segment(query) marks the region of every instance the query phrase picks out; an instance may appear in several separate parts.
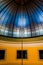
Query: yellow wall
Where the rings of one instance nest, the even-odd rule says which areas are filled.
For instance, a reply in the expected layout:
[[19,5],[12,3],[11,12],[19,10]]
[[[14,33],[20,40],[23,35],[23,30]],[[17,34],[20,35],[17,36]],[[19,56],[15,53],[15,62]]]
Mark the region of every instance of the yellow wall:
[[23,65],[43,65],[43,59],[42,61],[39,57],[39,50],[43,50],[43,42],[41,43],[37,43],[36,45],[35,41],[33,44],[23,44],[23,50],[27,50],[28,58],[23,60],[18,59],[20,60],[18,60],[16,57],[17,50],[22,50],[22,44],[21,43],[19,44],[11,44],[5,43],[7,44],[3,43],[0,43],[0,50],[5,50],[5,60],[0,60],[0,65],[3,64],[1,65],[5,64],[3,65],[9,65],[10,62],[10,65],[12,64],[13,65],[22,65],[22,61],[23,63]]

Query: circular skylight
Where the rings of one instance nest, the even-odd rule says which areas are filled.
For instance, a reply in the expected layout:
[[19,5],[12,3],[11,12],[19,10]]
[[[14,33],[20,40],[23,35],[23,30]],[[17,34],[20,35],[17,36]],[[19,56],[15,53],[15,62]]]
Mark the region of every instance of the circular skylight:
[[21,37],[21,38],[24,37],[34,37],[38,36],[43,35],[43,1],[41,0],[0,0],[0,35],[2,35],[12,37],[18,37],[16,38]]

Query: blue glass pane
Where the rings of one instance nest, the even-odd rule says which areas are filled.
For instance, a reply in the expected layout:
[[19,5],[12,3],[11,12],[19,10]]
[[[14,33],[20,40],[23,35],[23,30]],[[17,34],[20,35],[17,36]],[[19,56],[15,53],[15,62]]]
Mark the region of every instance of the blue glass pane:
[[15,21],[15,26],[21,28],[27,28],[29,25],[29,21],[28,14],[24,13],[17,13]]

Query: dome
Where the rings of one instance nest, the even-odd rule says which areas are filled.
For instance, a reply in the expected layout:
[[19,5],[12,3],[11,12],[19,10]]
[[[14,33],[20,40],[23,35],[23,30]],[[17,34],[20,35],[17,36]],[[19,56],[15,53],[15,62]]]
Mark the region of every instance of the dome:
[[21,37],[21,38],[24,37],[34,37],[43,35],[43,1],[41,0],[0,0],[0,35],[11,37],[18,37],[16,38]]

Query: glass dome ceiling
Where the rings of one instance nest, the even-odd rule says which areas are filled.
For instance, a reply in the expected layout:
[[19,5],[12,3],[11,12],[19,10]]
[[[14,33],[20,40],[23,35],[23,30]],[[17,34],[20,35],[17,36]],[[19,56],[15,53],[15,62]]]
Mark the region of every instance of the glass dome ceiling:
[[43,0],[0,0],[0,35],[2,35],[12,37],[34,37],[38,36],[43,35]]

